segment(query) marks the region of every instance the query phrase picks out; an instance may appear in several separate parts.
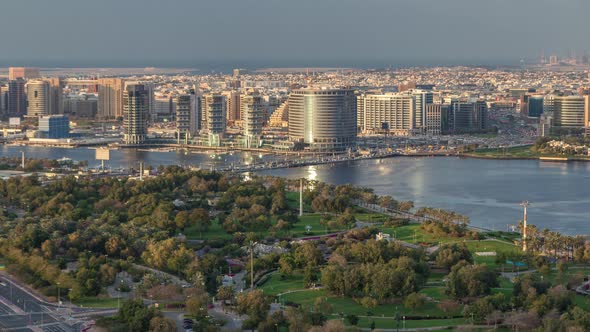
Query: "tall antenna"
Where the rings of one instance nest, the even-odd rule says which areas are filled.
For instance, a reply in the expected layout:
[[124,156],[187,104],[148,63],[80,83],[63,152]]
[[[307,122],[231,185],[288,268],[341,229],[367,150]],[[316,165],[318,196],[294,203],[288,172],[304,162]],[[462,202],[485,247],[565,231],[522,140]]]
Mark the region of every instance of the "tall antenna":
[[524,201],[519,205],[523,206],[524,210],[523,227],[523,235],[522,237],[523,251],[527,252],[527,242],[526,244],[527,236],[527,209],[529,205],[529,203],[528,201]]

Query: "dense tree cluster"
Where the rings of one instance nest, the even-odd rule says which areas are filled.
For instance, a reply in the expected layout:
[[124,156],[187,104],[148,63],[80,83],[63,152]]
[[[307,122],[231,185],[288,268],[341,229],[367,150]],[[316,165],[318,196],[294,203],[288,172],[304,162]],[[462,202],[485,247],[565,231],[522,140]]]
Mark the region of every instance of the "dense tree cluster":
[[587,156],[590,145],[590,139],[586,137],[576,136],[565,136],[560,138],[546,137],[540,137],[535,143],[532,148],[533,151],[548,154],[556,154],[570,156],[574,156],[578,155]]
[[[7,258],[10,268],[41,288],[53,285],[61,278],[63,287],[72,290],[73,296],[94,296],[111,281],[119,269],[97,258],[103,256],[124,259],[181,275],[190,280],[198,271],[206,275],[206,284],[214,289],[219,268],[225,265],[223,257],[197,257],[175,234],[190,226],[201,232],[206,230],[211,223],[208,200],[219,191],[228,191],[240,182],[239,178],[212,172],[194,172],[171,166],[160,170],[160,176],[139,181],[123,178],[96,178],[67,176],[42,183],[36,176],[18,177],[0,181],[0,203],[21,211],[23,216],[3,214],[3,226],[0,230],[4,238],[0,243],[0,253]],[[53,262],[63,265],[67,262],[78,261],[78,270],[66,275]]]
[[[330,259],[329,264],[321,270],[321,282],[327,290],[334,294],[342,296],[348,296],[356,298],[370,297],[382,302],[389,298],[396,297],[403,297],[418,290],[422,285],[428,275],[429,271],[427,264],[420,260],[421,255],[418,251],[408,255],[403,255],[413,250],[401,249],[398,245],[384,241],[370,240],[364,243],[342,243],[336,248],[335,253]],[[416,259],[412,258],[412,254]]]
[[[224,230],[229,233],[252,231],[260,231],[269,229],[271,225],[271,216],[281,216],[281,214],[287,212],[287,201],[285,195],[285,186],[282,180],[274,180],[267,190],[262,182],[249,181],[231,187],[222,196],[217,204],[217,208],[223,211],[230,211],[228,215],[224,217],[223,226]],[[282,221],[289,221],[293,218],[286,217]]]
[[474,297],[489,294],[492,288],[498,286],[497,274],[484,265],[471,265],[465,261],[461,261],[452,267],[451,272],[447,278],[447,293],[455,298]]
[[436,254],[436,264],[440,267],[449,269],[461,261],[465,261],[469,263],[473,263],[473,259],[470,250],[464,245],[453,244],[449,245],[445,245],[440,248]]
[[446,210],[426,207],[424,207],[417,210],[415,215],[427,218],[421,225],[421,229],[437,236],[442,236],[463,237],[467,235],[477,237],[477,233],[473,232],[468,229],[469,222],[469,218],[455,212]]

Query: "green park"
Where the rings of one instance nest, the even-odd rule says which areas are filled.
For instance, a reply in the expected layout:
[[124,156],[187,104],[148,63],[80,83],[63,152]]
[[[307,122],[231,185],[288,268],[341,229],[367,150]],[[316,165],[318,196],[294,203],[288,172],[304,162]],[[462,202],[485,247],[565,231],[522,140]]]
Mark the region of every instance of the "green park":
[[310,180],[300,194],[298,181],[268,177],[246,180],[238,175],[167,167],[158,176],[141,181],[127,179],[63,177],[47,184],[34,177],[0,180],[2,204],[11,208],[2,212],[0,252],[5,271],[52,302],[58,299],[79,307],[117,310],[114,316],[97,319],[98,324],[110,330],[146,331],[155,326],[174,326],[164,314],[182,315],[202,330],[215,331],[224,328],[292,331],[362,329],[483,329],[500,328],[512,330],[590,328],[590,303],[585,294],[590,248],[585,239],[527,225],[526,250],[523,251],[522,222],[514,233],[473,227],[466,216],[440,208],[416,207],[411,202],[374,194],[372,190],[348,185],[336,186]]

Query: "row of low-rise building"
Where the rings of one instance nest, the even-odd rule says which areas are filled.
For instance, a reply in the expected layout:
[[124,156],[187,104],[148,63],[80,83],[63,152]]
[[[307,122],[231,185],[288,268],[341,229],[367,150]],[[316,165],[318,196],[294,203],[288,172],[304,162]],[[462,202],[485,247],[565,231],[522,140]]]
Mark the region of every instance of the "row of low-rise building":
[[406,136],[417,134],[439,135],[446,133],[460,133],[481,131],[487,129],[487,104],[481,100],[471,100],[449,99],[447,103],[434,103],[433,92],[422,90],[411,90],[406,92],[381,94],[369,93],[363,93],[357,97],[357,125],[361,134],[386,134]]

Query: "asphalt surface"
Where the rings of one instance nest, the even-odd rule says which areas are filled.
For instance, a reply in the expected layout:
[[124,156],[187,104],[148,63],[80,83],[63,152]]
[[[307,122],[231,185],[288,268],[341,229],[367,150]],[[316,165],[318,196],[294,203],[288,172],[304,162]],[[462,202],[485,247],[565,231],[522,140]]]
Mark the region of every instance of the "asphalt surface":
[[38,331],[61,332],[72,332],[79,331],[82,325],[82,321],[71,318],[70,313],[75,313],[81,311],[77,309],[73,309],[46,302],[4,276],[0,276],[0,331]]

